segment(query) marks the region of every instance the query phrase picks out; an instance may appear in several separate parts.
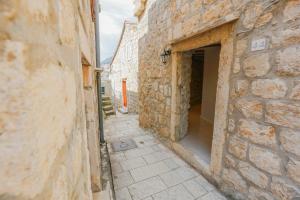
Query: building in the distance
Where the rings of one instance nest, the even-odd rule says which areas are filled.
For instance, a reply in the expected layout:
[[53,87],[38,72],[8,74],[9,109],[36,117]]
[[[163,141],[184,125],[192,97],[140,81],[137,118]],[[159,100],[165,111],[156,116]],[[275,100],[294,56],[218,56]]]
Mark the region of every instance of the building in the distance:
[[112,95],[111,86],[111,81],[109,79],[110,68],[111,58],[110,58],[101,63],[101,91],[102,95],[111,97],[110,96]]
[[125,21],[123,27],[119,42],[112,60],[110,70],[109,78],[111,82],[112,90],[112,96],[114,103],[115,108],[122,112],[127,113],[125,112],[134,113],[138,113],[138,40],[137,27],[136,23]]

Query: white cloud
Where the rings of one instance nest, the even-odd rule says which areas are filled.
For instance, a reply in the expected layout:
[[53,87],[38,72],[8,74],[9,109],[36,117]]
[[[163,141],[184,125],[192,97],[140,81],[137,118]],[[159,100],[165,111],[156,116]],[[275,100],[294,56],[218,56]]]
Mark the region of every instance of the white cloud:
[[114,52],[121,33],[122,28],[124,20],[136,20],[133,16],[133,5],[132,0],[100,0],[102,10],[100,14],[100,31],[101,61],[113,55]]

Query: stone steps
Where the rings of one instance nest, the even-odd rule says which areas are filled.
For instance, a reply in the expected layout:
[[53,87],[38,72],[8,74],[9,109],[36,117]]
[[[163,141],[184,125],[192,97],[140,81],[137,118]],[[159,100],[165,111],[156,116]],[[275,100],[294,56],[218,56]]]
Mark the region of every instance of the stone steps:
[[115,112],[112,110],[108,110],[110,111],[104,111],[105,115],[108,116],[115,115]]
[[111,100],[104,100],[106,101],[102,101],[103,106],[107,106],[112,105],[112,104]]
[[106,117],[108,116],[115,115],[115,113],[113,105],[111,99],[111,97],[107,96],[102,96],[103,113],[105,116]]
[[105,105],[107,106],[103,106],[103,110],[106,111],[108,111],[113,110],[113,106],[111,105]]
[[107,96],[102,96],[102,101],[111,101],[111,97]]

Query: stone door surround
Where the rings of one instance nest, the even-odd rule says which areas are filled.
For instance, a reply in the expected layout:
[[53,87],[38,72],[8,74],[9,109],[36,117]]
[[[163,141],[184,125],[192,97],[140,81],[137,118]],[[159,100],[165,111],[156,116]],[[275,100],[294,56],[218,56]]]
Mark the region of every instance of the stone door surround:
[[188,106],[182,104],[181,98],[183,98],[181,94],[182,82],[182,71],[184,64],[184,58],[183,54],[191,50],[215,44],[221,44],[217,89],[215,111],[215,117],[213,131],[213,138],[211,156],[211,160],[209,168],[209,176],[218,182],[221,170],[223,153],[227,126],[227,113],[229,98],[230,76],[231,68],[233,61],[233,29],[235,23],[231,22],[212,29],[200,34],[172,44],[172,84],[171,107],[171,124],[170,129],[172,141],[177,141],[180,139],[180,135],[185,135],[180,131],[188,131],[180,127],[187,127],[187,124],[181,124],[184,123],[188,123],[187,118],[182,120],[182,116],[186,116],[185,112],[189,111],[185,108]]

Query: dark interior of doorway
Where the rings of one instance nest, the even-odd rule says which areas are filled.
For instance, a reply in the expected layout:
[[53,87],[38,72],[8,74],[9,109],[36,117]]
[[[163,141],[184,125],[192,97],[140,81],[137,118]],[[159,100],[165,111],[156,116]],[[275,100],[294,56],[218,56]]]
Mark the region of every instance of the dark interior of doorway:
[[192,65],[191,67],[192,71],[191,75],[190,92],[190,104],[188,126],[188,133],[180,142],[184,147],[190,150],[194,154],[202,160],[209,164],[211,157],[211,152],[213,136],[213,129],[215,110],[216,92],[217,88],[218,72],[219,60],[221,45],[213,45],[211,46],[204,47],[192,51]]

